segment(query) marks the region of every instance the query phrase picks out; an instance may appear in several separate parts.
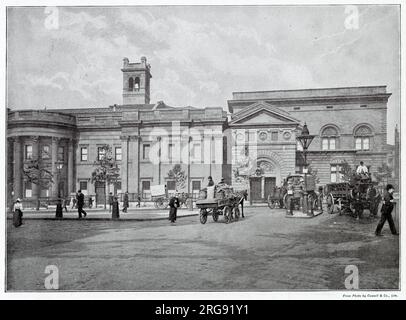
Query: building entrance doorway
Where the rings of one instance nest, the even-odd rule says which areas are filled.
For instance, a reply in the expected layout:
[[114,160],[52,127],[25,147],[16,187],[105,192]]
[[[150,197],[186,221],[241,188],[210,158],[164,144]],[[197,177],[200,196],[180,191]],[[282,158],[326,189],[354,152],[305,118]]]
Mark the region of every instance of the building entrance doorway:
[[273,190],[276,185],[276,178],[274,177],[251,177],[250,180],[250,198],[251,202],[266,202],[268,198],[269,194],[273,193]]
[[96,183],[95,186],[96,200],[96,204],[99,205],[104,205],[105,201],[105,184],[103,183]]

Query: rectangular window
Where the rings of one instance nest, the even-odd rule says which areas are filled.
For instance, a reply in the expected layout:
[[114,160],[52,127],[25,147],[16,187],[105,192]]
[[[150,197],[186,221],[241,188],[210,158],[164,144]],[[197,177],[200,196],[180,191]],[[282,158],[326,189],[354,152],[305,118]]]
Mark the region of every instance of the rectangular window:
[[322,150],[328,150],[329,148],[329,142],[328,138],[323,138],[322,141]]
[[167,183],[167,190],[170,191],[175,191],[176,189],[176,184],[175,180],[168,180]]
[[142,155],[143,160],[145,160],[149,159],[150,148],[150,144],[144,144],[143,147],[143,157]]
[[174,145],[172,144],[168,144],[168,159],[170,162],[173,158],[173,151]]
[[362,150],[362,139],[360,138],[356,138],[355,141],[355,149],[358,150]]
[[25,197],[27,198],[32,197],[32,183],[28,181],[26,181],[25,184]]
[[364,137],[363,140],[363,150],[369,150],[370,146],[369,147],[370,143],[369,144],[370,140],[369,137]]
[[117,181],[115,184],[115,193],[118,195],[122,193],[122,186],[121,181]]
[[120,147],[116,147],[115,150],[115,160],[117,161],[121,161],[122,159],[122,148]]
[[32,160],[33,154],[33,149],[32,145],[26,145],[25,148],[25,159],[28,160]]
[[333,183],[337,182],[337,166],[335,165],[331,165],[331,180],[329,180]]
[[60,146],[58,148],[57,160],[60,161],[64,161],[64,147]]
[[330,181],[334,183],[335,182],[342,182],[343,180],[343,176],[341,172],[342,169],[340,165],[331,165],[330,174],[331,172],[331,177]]
[[88,159],[88,148],[86,147],[81,147],[80,150],[80,157],[81,161],[87,161]]
[[192,190],[196,191],[194,190],[200,191],[201,189],[201,181],[197,180],[193,181],[192,182]]
[[200,163],[201,161],[201,144],[199,143],[194,143],[191,152],[191,161],[194,162]]
[[42,148],[42,155],[41,153],[42,159],[50,159],[50,149],[49,145],[44,145]]
[[271,140],[273,141],[277,141],[278,139],[278,133],[276,130],[275,132],[271,132]]
[[141,184],[142,189],[142,193],[141,197],[144,199],[150,199],[150,181],[144,180],[146,181],[142,181]]
[[331,150],[335,150],[336,148],[336,139],[334,138],[330,138],[329,143],[329,149]]
[[98,158],[97,158],[99,161],[103,159],[105,155],[105,148],[101,147],[98,147]]
[[199,193],[201,189],[201,181],[197,180],[193,180],[195,181],[192,181],[192,195],[193,199],[198,199]]
[[87,191],[88,186],[88,182],[86,181],[80,181],[79,184],[79,189],[82,191]]
[[256,134],[257,133],[253,131],[249,131],[248,134],[248,141],[250,142],[254,142],[255,140]]

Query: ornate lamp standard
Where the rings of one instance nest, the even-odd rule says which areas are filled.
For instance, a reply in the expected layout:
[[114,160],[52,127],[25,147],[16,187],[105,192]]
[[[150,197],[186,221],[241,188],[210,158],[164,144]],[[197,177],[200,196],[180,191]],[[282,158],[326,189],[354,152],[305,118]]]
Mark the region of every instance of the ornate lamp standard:
[[[297,139],[301,144],[303,149],[304,165],[303,171],[304,175],[304,183],[305,181],[304,190],[304,196],[303,211],[305,214],[309,214],[308,212],[308,208],[307,179],[308,168],[307,159],[307,150],[313,140],[315,136],[316,135],[310,135],[306,123],[305,123],[302,130],[301,135],[297,137]],[[314,215],[311,209],[310,215]]]

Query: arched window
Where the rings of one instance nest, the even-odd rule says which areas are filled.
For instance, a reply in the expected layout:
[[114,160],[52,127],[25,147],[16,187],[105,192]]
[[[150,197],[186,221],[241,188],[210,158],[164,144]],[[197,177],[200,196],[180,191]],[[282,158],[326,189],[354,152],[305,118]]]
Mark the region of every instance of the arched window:
[[134,81],[134,89],[135,91],[139,91],[140,87],[140,78],[138,77],[136,77]]
[[129,85],[129,90],[132,91],[134,87],[134,80],[131,76],[129,79],[129,83],[128,81]]
[[355,149],[358,150],[370,150],[371,146],[371,138],[373,134],[371,129],[369,126],[365,125],[361,125],[356,129],[354,134],[355,144]]
[[322,130],[321,135],[321,146],[322,150],[335,150],[338,144],[338,140],[339,134],[337,129],[333,126],[327,126]]

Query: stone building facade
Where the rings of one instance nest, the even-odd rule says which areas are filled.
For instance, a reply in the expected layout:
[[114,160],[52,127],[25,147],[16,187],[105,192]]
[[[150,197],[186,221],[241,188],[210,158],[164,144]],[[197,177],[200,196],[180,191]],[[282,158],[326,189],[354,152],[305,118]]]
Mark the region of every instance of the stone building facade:
[[[80,188],[88,195],[95,195],[98,202],[103,204],[105,192],[104,185],[92,184],[90,178],[101,147],[105,144],[110,145],[120,170],[120,182],[109,187],[112,192],[119,193],[128,192],[149,200],[151,187],[155,185],[166,184],[171,193],[176,189],[196,195],[207,183],[207,177],[212,176],[216,182],[223,178],[237,188],[248,188],[250,201],[264,201],[272,188],[280,184],[289,173],[302,172],[302,157],[296,138],[305,122],[311,133],[316,136],[308,152],[308,161],[312,168],[316,169],[320,185],[340,180],[339,167],[345,161],[354,167],[362,160],[373,170],[386,161],[386,122],[387,102],[390,95],[384,86],[254,92],[235,92],[232,99],[228,101],[228,113],[222,108],[171,107],[162,102],[150,104],[150,90],[151,68],[144,56],[139,63],[130,63],[126,57],[123,63],[123,104],[103,108],[40,110],[9,110],[7,123],[8,153],[8,198],[34,199],[38,197],[56,197],[59,193],[65,197]],[[46,190],[29,183],[23,173],[24,165],[31,159],[40,158],[50,166],[55,182]],[[168,174],[177,165],[186,179],[180,188]]]

